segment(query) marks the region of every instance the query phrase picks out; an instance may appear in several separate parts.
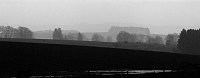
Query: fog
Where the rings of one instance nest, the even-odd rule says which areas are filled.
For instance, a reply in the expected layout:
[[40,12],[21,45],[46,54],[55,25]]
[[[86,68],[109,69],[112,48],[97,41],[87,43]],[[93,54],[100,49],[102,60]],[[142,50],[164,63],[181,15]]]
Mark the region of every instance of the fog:
[[29,27],[33,31],[54,29],[56,27],[60,27],[67,30],[77,30],[83,32],[93,32],[98,31],[96,32],[107,31],[112,25],[123,26],[134,26],[141,27],[150,28],[151,33],[160,34],[175,33],[179,33],[184,27],[185,29],[192,28],[200,28],[200,1],[196,0],[0,0],[0,24],[5,26],[9,25],[14,27],[23,26]]

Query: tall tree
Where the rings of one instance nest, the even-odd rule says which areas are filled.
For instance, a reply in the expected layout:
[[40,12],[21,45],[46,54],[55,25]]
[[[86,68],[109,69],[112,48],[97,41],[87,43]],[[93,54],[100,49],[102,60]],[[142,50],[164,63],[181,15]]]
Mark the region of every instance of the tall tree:
[[81,33],[78,33],[78,37],[77,40],[82,41],[83,41],[83,37]]
[[178,41],[178,47],[179,51],[184,52],[182,53],[196,54],[200,54],[200,50],[199,45],[200,47],[200,40],[199,42],[200,36],[200,29],[196,30],[192,29],[188,29],[188,30],[183,29],[180,34],[180,37]]
[[53,33],[53,39],[62,40],[63,38],[63,36],[61,28],[55,28],[54,32]]
[[180,34],[178,42],[178,46],[177,46],[179,50],[183,52],[188,51],[186,50],[187,48],[187,43],[186,45],[187,37],[186,39],[187,31],[184,29],[183,29]]
[[58,39],[61,39],[62,41],[63,37],[63,36],[61,28],[58,28]]
[[56,27],[55,30],[53,32],[53,39],[58,39],[58,31]]

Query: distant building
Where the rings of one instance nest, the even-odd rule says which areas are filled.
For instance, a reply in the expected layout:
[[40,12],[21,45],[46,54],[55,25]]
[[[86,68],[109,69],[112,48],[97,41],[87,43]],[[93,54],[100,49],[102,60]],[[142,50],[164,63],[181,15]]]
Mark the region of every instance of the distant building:
[[118,26],[112,26],[108,31],[109,35],[111,35],[112,36],[114,41],[116,41],[116,38],[120,31],[125,31],[131,34],[134,34],[132,33],[136,34],[149,35],[150,35],[150,31],[149,28],[135,27],[124,27],[120,26],[122,27]]
[[113,41],[116,41],[116,38],[120,31],[125,31],[131,34],[135,33],[135,34],[150,35],[150,30],[148,28],[136,27],[127,27],[123,26],[125,27],[113,26],[107,31],[109,32],[91,32],[83,33],[89,38],[91,38],[94,33],[96,33],[100,34],[106,38],[108,36],[112,36]]
[[136,27],[121,27],[117,26],[113,26],[109,29],[108,33],[115,34],[117,34],[121,31],[125,31],[131,34],[135,33],[136,34],[150,35],[150,30],[148,28]]

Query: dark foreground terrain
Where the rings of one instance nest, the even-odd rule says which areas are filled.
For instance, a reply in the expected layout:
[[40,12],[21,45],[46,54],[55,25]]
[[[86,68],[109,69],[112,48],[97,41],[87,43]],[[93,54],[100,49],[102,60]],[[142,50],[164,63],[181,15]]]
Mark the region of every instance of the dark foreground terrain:
[[[187,75],[188,74],[199,74],[200,56],[196,55],[178,54],[174,53],[158,52],[138,50],[123,49],[115,48],[97,47],[78,45],[73,45],[60,43],[58,40],[42,40],[10,39],[0,39],[0,64],[1,62],[0,69],[0,76],[8,77],[9,76],[22,76],[27,77],[31,75],[35,72],[64,71],[78,71],[80,72],[88,70],[118,70],[122,69],[135,70],[174,70],[181,71],[178,73],[168,73],[168,74],[180,76],[184,76],[183,74]],[[155,77],[165,76],[167,73],[163,74],[140,75],[112,75],[112,77],[119,77],[123,76],[127,77],[136,76],[157,76]],[[93,76],[104,77],[109,77],[111,76],[85,75],[81,75],[81,77],[87,76],[92,78]]]

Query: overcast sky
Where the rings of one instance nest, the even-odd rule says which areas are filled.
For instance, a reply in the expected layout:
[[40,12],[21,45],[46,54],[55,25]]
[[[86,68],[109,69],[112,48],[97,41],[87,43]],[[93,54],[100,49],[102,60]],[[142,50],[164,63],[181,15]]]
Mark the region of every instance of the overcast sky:
[[47,30],[52,29],[52,30],[56,27],[60,27],[67,30],[77,30],[83,32],[87,31],[90,32],[98,31],[97,32],[103,31],[107,31],[111,25],[128,26],[139,26],[143,27],[150,28],[151,33],[157,34],[178,33],[184,28],[186,29],[191,28],[200,28],[200,1],[196,0],[0,0],[0,24],[5,26],[10,25],[14,27],[22,26],[26,26],[35,31],[38,30]]

